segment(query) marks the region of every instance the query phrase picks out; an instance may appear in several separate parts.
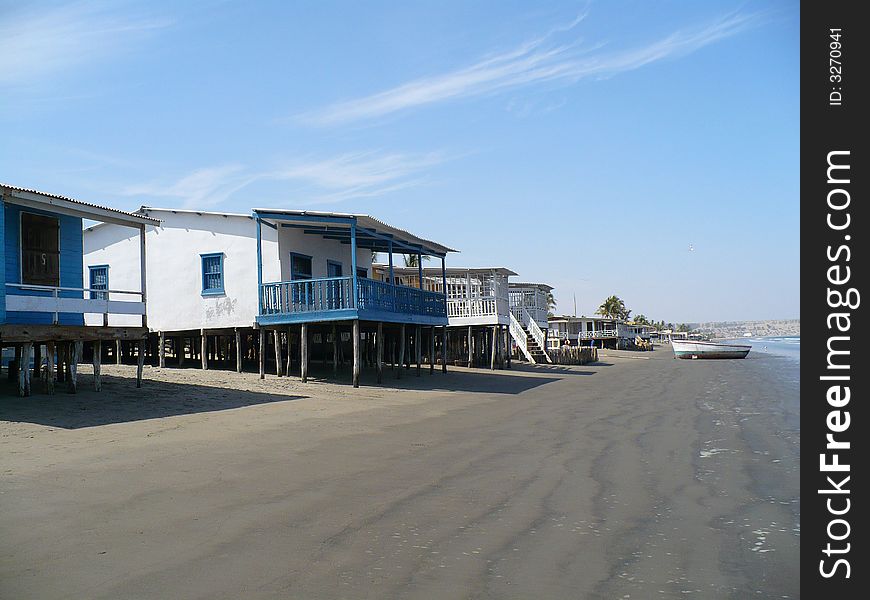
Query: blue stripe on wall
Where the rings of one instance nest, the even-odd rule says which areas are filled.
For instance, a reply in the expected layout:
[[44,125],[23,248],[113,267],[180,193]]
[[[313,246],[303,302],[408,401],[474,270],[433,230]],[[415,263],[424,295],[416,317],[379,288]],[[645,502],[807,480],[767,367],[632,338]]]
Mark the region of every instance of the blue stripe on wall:
[[[5,270],[4,283],[21,283],[20,246],[20,216],[22,212],[27,212],[57,217],[60,223],[60,287],[83,288],[83,235],[81,218],[54,213],[47,211],[21,207],[13,204],[3,204],[3,224],[0,241],[3,246],[3,266]],[[53,316],[49,313],[21,312],[5,313],[5,294],[49,295],[47,293],[29,292],[4,287],[0,294],[3,298],[3,318],[0,322],[20,324],[51,324]],[[79,313],[60,313],[59,323],[65,325],[84,325],[84,316]],[[61,292],[62,297],[82,297],[80,292]]]

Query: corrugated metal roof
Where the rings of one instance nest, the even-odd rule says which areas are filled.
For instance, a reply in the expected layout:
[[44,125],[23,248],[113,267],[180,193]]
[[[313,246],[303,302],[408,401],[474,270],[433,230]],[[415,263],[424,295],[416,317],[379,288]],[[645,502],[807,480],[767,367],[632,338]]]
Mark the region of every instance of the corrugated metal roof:
[[338,218],[355,218],[358,225],[366,226],[399,236],[414,244],[423,245],[437,252],[443,253],[459,251],[438,243],[415,235],[403,229],[395,227],[369,215],[357,213],[347,213],[301,210],[276,209],[268,208],[254,208],[253,213],[273,213],[290,217],[297,216],[329,217]]
[[[445,271],[447,275],[453,275],[469,273],[488,273],[495,272],[501,275],[514,276],[518,275],[513,271],[503,267],[457,267],[447,267]],[[418,268],[414,267],[394,266],[394,272],[402,274],[418,274]],[[424,275],[441,275],[441,267],[423,267]],[[382,263],[374,263],[373,267],[388,269],[390,265]]]
[[[30,188],[26,188],[4,183],[0,183],[0,188],[14,192],[27,193],[71,203],[83,207],[83,212],[87,212],[87,209],[94,209],[100,211],[107,211],[123,219],[138,223],[158,224],[159,220],[139,214],[108,207],[79,200],[66,196],[46,192]],[[99,216],[95,213],[92,213],[98,220]]]

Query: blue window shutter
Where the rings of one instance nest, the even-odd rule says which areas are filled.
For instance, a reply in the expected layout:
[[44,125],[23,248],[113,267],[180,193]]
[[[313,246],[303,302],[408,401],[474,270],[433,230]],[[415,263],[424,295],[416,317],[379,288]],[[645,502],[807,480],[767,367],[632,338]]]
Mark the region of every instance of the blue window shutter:
[[[108,290],[108,265],[101,265],[97,266],[89,266],[89,273],[90,277],[89,286],[92,290]],[[92,291],[89,296],[93,299],[108,299],[108,294],[106,293],[96,292]]]
[[210,254],[201,254],[202,274],[202,293],[207,295],[212,294],[220,294],[224,293],[224,284],[223,253],[214,253]]

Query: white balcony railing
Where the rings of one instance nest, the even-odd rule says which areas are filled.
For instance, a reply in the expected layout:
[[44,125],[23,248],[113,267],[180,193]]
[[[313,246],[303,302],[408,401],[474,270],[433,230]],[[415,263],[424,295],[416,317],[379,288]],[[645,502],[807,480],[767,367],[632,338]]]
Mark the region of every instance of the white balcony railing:
[[[87,314],[100,314],[104,316],[103,323],[107,324],[108,314],[133,315],[146,315],[146,306],[142,299],[142,292],[120,290],[85,288],[43,286],[27,284],[7,283],[6,288],[16,291],[6,294],[6,311],[12,312],[52,313],[52,324],[58,324],[60,313]],[[112,299],[112,296],[137,296],[139,301],[133,300],[128,301]]]

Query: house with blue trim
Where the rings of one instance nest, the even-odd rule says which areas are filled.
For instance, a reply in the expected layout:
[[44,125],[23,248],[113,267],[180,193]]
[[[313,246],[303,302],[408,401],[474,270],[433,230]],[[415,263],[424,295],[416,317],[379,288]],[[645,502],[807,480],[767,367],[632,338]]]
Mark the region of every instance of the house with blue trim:
[[[136,290],[110,289],[98,271],[88,273],[87,281],[83,265],[83,224],[85,220],[110,223],[134,231],[139,238],[136,251],[142,258],[131,268],[140,281],[145,280],[144,227],[157,221],[148,217],[84,202],[67,197],[0,183],[0,278],[4,282],[0,292],[0,346],[14,349],[14,358],[9,366],[17,374],[20,395],[29,395],[33,370],[39,374],[44,359],[48,368],[47,389],[52,393],[57,374],[63,377],[75,391],[77,365],[86,342],[95,353],[95,387],[100,388],[98,364],[102,353],[102,342],[110,340],[131,340],[140,344],[147,333],[146,288],[142,286]],[[109,315],[122,314],[133,320],[121,327],[108,326]],[[56,356],[63,362],[55,373],[54,365]],[[92,317],[92,323],[86,323],[86,317]]]
[[[354,364],[352,380],[358,386],[362,366],[372,366],[381,380],[383,363],[417,362],[419,373],[424,354],[434,372],[435,352],[447,343],[434,329],[448,325],[445,294],[373,278],[372,256],[431,256],[442,261],[452,249],[366,215],[260,208],[248,214],[142,207],[137,213],[160,220],[159,224],[144,228],[148,249],[148,322],[159,367],[197,364],[202,368],[257,368],[264,378],[267,369],[281,376],[297,370],[306,381],[313,363],[336,373],[345,362]],[[84,262],[89,271],[105,275],[110,285],[136,286],[128,277],[135,241],[128,231],[112,224],[98,224],[84,230]],[[126,324],[126,316],[110,317],[110,325]]]

